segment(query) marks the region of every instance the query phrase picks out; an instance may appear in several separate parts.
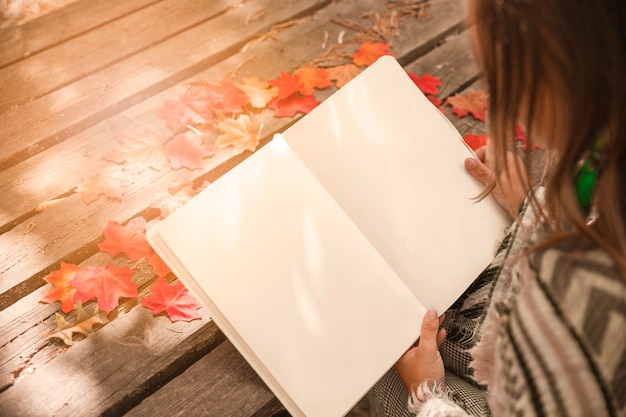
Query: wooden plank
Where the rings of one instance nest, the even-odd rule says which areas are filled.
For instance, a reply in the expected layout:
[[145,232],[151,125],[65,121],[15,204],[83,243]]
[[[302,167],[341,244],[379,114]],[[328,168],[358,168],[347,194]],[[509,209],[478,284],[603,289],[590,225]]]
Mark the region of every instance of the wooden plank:
[[170,323],[166,317],[151,318],[151,311],[144,308],[133,308],[124,318],[112,321],[87,339],[62,353],[0,394],[0,415],[54,415],[59,416],[88,415],[120,415],[133,407],[224,341],[224,337],[211,322],[201,321]]
[[[54,207],[29,219],[26,223],[20,225],[0,236],[0,253],[3,258],[1,263],[7,266],[0,272],[0,292],[0,309],[5,307],[20,297],[42,285],[40,278],[62,259],[72,259],[85,242],[93,242],[99,238],[103,226],[110,219],[124,221],[146,208],[146,195],[156,195],[164,191],[173,180],[162,174],[146,171],[129,190],[124,206],[114,206],[104,201],[98,201],[85,208],[78,195],[72,195]],[[77,161],[75,157],[48,153],[44,155],[54,161],[57,172],[48,172],[45,177],[55,178],[55,183],[63,178],[63,170]],[[291,120],[273,118],[266,121],[266,132],[281,131]],[[295,27],[292,32],[284,32],[285,41],[296,45],[298,36],[311,36],[301,27]],[[224,68],[232,68],[241,60],[234,57],[210,69],[220,74],[225,74]],[[82,148],[95,146],[92,141],[82,145],[74,143],[66,148],[80,153]],[[258,53],[267,49],[265,56],[271,56],[274,45],[268,43],[253,53]],[[92,166],[97,163],[97,158],[100,154],[91,152],[96,155],[96,159],[87,159],[86,165]],[[429,40],[432,33],[425,32],[421,38]],[[273,60],[275,66],[279,64],[283,58],[278,57]],[[19,192],[13,194],[23,198],[29,193]],[[92,132],[86,132],[88,137],[96,134]],[[289,33],[293,33],[294,38],[287,38]],[[183,175],[174,171],[171,175]],[[321,94],[330,95],[330,90]],[[152,117],[158,105],[155,104]],[[141,117],[137,116],[130,119],[136,120]],[[37,225],[33,230],[31,224]]]
[[[17,373],[28,372],[48,362],[53,354],[46,350],[47,342],[40,336],[54,326],[52,317],[54,309],[50,305],[36,304],[41,297],[42,288],[21,299],[0,313],[0,349],[4,350],[6,357],[4,362],[0,361],[0,377],[4,376],[6,380],[11,380],[11,376]],[[464,43],[461,38],[455,38],[432,51],[407,67],[408,70],[423,69],[417,73],[429,72],[439,76],[446,80],[446,67],[455,73],[454,81],[445,82],[445,88],[456,91],[465,83],[467,78],[475,77],[474,71],[467,71],[467,77],[460,77],[458,73],[464,72],[463,67],[457,68],[449,65],[449,61],[443,61],[439,59],[463,54]],[[100,253],[85,261],[84,265],[103,265],[109,260],[107,255]],[[459,119],[452,117],[457,127],[483,124],[470,118]],[[141,283],[148,281],[144,278],[134,278]],[[15,317],[24,317],[23,321],[15,320]],[[122,316],[115,320],[125,320],[126,316]],[[35,326],[31,323],[41,323]]]
[[61,8],[18,26],[11,26],[0,29],[0,69],[22,59],[32,56],[47,48],[61,43],[129,14],[162,0],[128,0],[116,2],[107,2],[87,0],[82,0],[68,4]]
[[[331,0],[302,0],[290,7],[285,7],[281,0],[251,0],[236,8],[230,9],[218,18],[193,27],[154,47],[143,51],[29,103],[7,111],[2,115],[4,143],[0,150],[0,170],[13,165],[117,113],[194,75],[237,51],[256,34],[265,32],[278,23],[293,19],[325,5]],[[260,16],[254,20],[249,16]]]
[[157,415],[178,416],[188,416],[193,415],[211,417],[231,416],[236,417],[246,417],[251,415],[264,405],[272,400],[274,396],[264,383],[236,350],[230,342],[226,341],[209,354],[204,357],[194,364],[181,375],[171,381],[126,414],[127,417],[149,417]]
[[239,0],[215,0],[208,3],[201,3],[196,0],[164,0],[88,32],[0,70],[0,78],[4,81],[0,86],[0,116],[10,107],[16,107],[45,95],[87,75],[105,69],[110,65],[148,48],[153,47],[179,33],[222,14],[239,2]]

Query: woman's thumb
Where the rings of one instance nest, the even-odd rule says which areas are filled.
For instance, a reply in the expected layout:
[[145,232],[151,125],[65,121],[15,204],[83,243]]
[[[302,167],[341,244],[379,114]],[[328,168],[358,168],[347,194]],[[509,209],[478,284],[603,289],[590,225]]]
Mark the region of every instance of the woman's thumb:
[[420,346],[424,347],[429,345],[434,346],[435,350],[437,349],[437,336],[439,329],[439,318],[435,310],[429,310],[426,314],[423,319],[420,338]]
[[484,185],[488,184],[491,178],[492,174],[491,170],[488,167],[478,160],[472,157],[465,159],[464,164],[467,171],[475,178]]

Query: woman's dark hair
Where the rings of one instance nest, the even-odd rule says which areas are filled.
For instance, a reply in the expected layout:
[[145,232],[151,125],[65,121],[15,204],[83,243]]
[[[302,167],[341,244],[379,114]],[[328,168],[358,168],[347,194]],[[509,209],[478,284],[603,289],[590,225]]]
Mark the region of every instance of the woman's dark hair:
[[[526,129],[528,137],[527,149],[531,149],[535,132],[541,132],[543,142],[553,150],[551,167],[545,178],[546,196],[542,209],[543,220],[552,228],[554,242],[571,238],[604,248],[614,259],[626,277],[626,0],[471,0],[469,13],[477,61],[483,72],[490,96],[488,125],[496,156],[495,178],[507,173],[504,165],[506,150],[516,137],[516,124],[521,123]],[[599,215],[594,222],[589,222],[578,201],[575,184],[575,177],[580,165],[600,135],[604,135],[605,159],[594,190],[593,210]]]

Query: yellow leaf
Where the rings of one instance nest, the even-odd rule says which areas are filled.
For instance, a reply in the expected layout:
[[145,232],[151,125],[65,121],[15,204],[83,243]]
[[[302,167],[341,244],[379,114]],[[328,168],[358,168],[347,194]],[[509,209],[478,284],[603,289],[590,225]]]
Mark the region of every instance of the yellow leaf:
[[254,151],[258,145],[260,136],[260,130],[254,121],[252,121],[248,115],[243,114],[236,118],[228,118],[218,122],[216,126],[223,134],[219,135],[215,142],[215,147],[223,148],[231,146],[240,153],[246,150]]
[[261,81],[256,77],[249,77],[243,79],[241,83],[237,83],[236,86],[245,93],[248,97],[252,106],[259,109],[263,108],[274,98],[278,95],[278,89],[272,86],[266,81]]

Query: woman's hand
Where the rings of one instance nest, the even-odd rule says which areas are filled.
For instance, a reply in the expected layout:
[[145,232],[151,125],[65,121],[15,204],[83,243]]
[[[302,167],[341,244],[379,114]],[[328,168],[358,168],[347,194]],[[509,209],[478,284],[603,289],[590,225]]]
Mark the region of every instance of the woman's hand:
[[[518,210],[529,192],[530,186],[524,165],[520,157],[512,152],[508,152],[506,162],[510,175],[510,179],[504,171],[499,180],[499,185],[491,193],[500,206],[504,209],[515,219],[518,215]],[[491,147],[488,145],[480,148],[475,151],[479,161],[474,158],[467,158],[465,161],[465,168],[470,174],[484,185],[488,184],[493,176],[493,156]]]
[[442,359],[438,349],[445,337],[445,330],[439,328],[440,324],[443,320],[443,315],[438,318],[436,310],[429,310],[424,317],[422,324],[421,335],[416,345],[410,348],[398,361],[394,366],[409,393],[415,390],[424,381],[433,381],[444,386],[445,371]]

